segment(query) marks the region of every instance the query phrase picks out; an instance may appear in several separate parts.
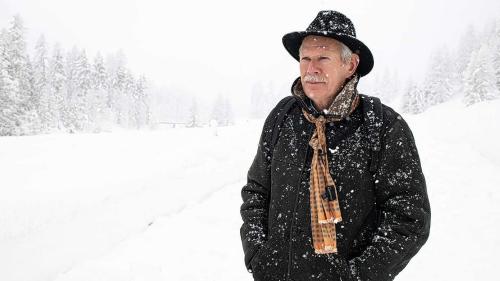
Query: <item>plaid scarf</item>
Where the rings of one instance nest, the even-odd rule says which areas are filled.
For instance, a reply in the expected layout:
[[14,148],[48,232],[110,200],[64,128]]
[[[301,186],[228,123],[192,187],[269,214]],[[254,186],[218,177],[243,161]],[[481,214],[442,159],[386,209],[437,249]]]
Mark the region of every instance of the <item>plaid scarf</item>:
[[[324,115],[320,115],[317,117],[303,109],[303,113],[306,119],[315,125],[315,130],[309,142],[314,151],[311,164],[310,181],[310,191],[311,225],[313,245],[316,254],[337,253],[336,233],[335,224],[342,221],[336,186],[334,181],[329,171],[325,130],[326,122],[339,121],[351,114],[359,103],[359,96],[356,88],[358,80],[357,75],[345,84]],[[305,95],[300,86],[296,85],[300,88],[294,88],[294,95]]]

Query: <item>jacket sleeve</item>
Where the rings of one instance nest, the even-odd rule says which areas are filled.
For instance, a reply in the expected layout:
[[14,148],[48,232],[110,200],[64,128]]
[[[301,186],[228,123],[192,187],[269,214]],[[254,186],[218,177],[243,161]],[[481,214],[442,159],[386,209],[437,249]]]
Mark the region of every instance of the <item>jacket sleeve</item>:
[[373,236],[369,245],[359,256],[349,260],[351,272],[357,280],[375,280],[379,281],[392,280],[405,266],[427,240],[430,229],[430,208],[425,181],[413,136],[406,122],[399,115],[392,123],[382,139],[382,147],[379,158],[379,169],[376,175],[375,185],[376,203],[380,217],[377,230]]
[[247,175],[247,182],[241,190],[241,194],[243,201],[240,209],[240,213],[243,220],[243,223],[240,229],[240,233],[245,257],[245,264],[248,270],[251,271],[250,261],[254,255],[260,248],[267,239],[268,231],[267,226],[271,175],[270,171],[271,167],[272,149],[271,141],[275,118],[275,110],[273,110],[265,121],[255,157]]

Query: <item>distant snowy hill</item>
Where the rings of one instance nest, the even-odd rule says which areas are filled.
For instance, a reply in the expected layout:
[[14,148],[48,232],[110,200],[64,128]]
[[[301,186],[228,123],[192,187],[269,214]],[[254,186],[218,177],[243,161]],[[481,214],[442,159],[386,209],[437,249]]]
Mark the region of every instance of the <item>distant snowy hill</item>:
[[[239,236],[241,199],[239,193],[256,150],[262,124],[261,120],[241,122],[232,127],[219,128],[173,129],[95,134],[64,134],[23,137],[0,137],[0,169],[2,173],[0,189],[0,280],[10,281],[177,280],[253,280],[245,269]],[[460,102],[450,102],[433,107],[418,115],[404,115],[415,136],[427,182],[432,210],[432,227],[429,241],[396,280],[443,280],[496,280],[496,253],[500,251],[500,209],[498,205],[500,198],[500,99],[467,107]]]

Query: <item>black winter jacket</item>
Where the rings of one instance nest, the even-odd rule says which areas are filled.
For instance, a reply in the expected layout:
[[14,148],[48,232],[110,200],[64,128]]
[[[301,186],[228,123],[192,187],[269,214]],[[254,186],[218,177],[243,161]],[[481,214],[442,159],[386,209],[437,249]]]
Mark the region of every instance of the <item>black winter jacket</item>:
[[[362,95],[361,102],[349,117],[338,122],[326,124],[327,149],[330,172],[336,183],[343,221],[336,224],[338,254],[315,254],[312,244],[310,220],[309,185],[310,165],[313,151],[308,144],[315,127],[303,117],[301,107],[316,115],[299,97],[280,125],[278,141],[273,145],[272,135],[280,108],[275,108],[266,119],[255,158],[248,172],[248,181],[242,190],[241,214],[243,221],[240,231],[247,269],[252,272],[255,280],[269,281],[342,280],[373,280],[379,281],[392,280],[406,265],[428,238],[430,226],[430,209],[425,182],[413,136],[406,122],[392,108],[382,105],[380,117],[376,116],[373,98]],[[378,168],[371,173],[370,166]]]

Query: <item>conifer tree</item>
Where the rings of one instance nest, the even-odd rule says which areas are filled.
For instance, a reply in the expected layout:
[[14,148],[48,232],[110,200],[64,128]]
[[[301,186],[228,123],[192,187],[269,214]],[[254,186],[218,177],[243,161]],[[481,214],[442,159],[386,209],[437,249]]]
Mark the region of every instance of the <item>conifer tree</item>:
[[38,40],[35,47],[35,54],[33,62],[34,84],[34,90],[35,94],[38,98],[36,105],[41,124],[41,130],[44,132],[49,132],[51,127],[56,123],[56,117],[54,108],[55,104],[54,96],[51,94],[48,81],[49,63],[48,53],[44,36],[41,35]]
[[495,71],[492,60],[492,52],[489,45],[483,44],[479,50],[473,53],[471,60],[464,73],[465,81],[464,89],[465,93],[463,101],[467,105],[471,105],[482,101],[491,100],[499,97],[499,92],[496,86]]
[[189,115],[186,123],[186,127],[190,128],[199,127],[200,125],[198,109],[197,102],[195,98],[193,97],[191,101],[191,104],[189,110]]
[[230,125],[234,123],[234,118],[231,104],[227,97],[221,96],[223,95],[218,95],[217,99],[215,101],[212,109],[211,118],[213,120],[215,120],[218,126],[226,126]]
[[38,119],[35,103],[36,99],[34,96],[32,71],[28,55],[26,50],[25,33],[22,20],[19,16],[15,16],[11,22],[11,25],[7,32],[3,32],[3,47],[4,67],[7,73],[8,79],[12,79],[14,86],[9,94],[9,106],[12,111],[9,119],[15,120],[15,127],[11,127],[10,135],[23,135],[35,133],[37,127]]
[[65,129],[63,119],[64,112],[65,108],[65,104],[66,82],[66,73],[64,67],[64,59],[62,54],[63,52],[59,44],[55,44],[52,51],[52,55],[49,61],[48,83],[49,87],[50,95],[50,99],[54,102],[48,103],[53,106],[51,106],[51,115],[49,127],[52,130],[57,130],[61,131]]
[[10,62],[8,58],[7,46],[8,34],[4,28],[0,33],[0,136],[13,135],[19,135],[19,117],[16,106],[16,99],[18,91],[18,83],[14,78],[9,71],[10,67]]
[[432,106],[447,101],[452,95],[452,80],[453,66],[448,52],[446,48],[442,47],[437,50],[432,56],[430,66],[428,70],[426,78],[424,82],[425,107]]
[[410,80],[407,84],[406,90],[404,92],[402,101],[403,103],[402,108],[403,112],[407,113],[416,114],[423,112],[427,107],[424,98],[423,91],[419,88],[417,84]]
[[91,85],[89,93],[89,118],[91,121],[92,126],[91,130],[95,132],[99,132],[111,122],[111,113],[109,104],[110,104],[108,92],[108,84],[106,71],[103,58],[100,53],[97,53],[94,59],[91,69]]

